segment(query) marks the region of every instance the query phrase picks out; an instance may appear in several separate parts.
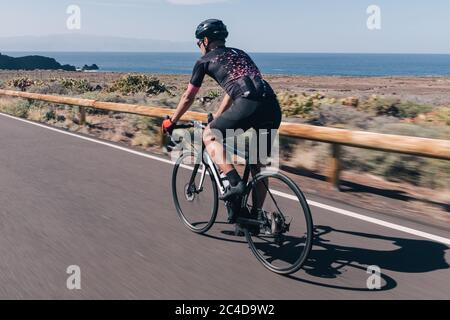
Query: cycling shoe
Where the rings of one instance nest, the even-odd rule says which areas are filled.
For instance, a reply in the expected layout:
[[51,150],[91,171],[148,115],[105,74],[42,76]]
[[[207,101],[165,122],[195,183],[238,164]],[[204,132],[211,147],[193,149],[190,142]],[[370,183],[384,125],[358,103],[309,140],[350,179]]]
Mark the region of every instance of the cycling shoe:
[[245,191],[245,187],[246,189],[245,182],[241,181],[235,186],[228,186],[223,195],[219,197],[220,200],[227,201],[234,199],[232,198],[237,198],[241,196]]

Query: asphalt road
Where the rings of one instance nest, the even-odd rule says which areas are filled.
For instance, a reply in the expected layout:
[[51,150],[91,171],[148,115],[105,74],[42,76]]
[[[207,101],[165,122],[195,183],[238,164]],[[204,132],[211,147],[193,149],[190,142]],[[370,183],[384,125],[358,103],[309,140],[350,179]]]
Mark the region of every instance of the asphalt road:
[[[171,164],[104,144],[87,140],[0,115],[0,298],[13,299],[266,299],[450,299],[449,244],[450,231],[363,210],[315,196],[306,195],[315,205],[311,207],[317,230],[324,232],[315,242],[310,258],[304,269],[289,277],[278,276],[265,269],[252,254],[243,238],[228,235],[233,226],[218,222],[206,237],[194,234],[184,227],[176,216],[170,190]],[[379,266],[382,273],[382,287],[378,290],[368,290],[366,283],[369,274],[365,271],[370,264]],[[68,290],[66,268],[71,265],[79,265],[81,272],[81,290]],[[342,214],[339,209],[365,216],[365,220]],[[369,219],[378,219],[395,225],[380,225]],[[219,221],[226,219],[222,208],[219,213]],[[402,231],[399,226],[410,228]]]

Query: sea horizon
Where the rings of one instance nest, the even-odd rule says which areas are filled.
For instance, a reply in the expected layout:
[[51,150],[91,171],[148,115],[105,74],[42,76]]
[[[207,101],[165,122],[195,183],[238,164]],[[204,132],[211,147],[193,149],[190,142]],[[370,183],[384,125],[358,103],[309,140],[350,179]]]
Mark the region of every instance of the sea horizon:
[[[281,52],[248,52],[264,74],[273,75],[324,76],[361,76],[365,77],[388,76],[450,76],[450,54],[442,53],[337,53],[325,52],[309,53]],[[0,53],[16,57],[28,55],[39,55],[54,58],[61,64],[68,64],[80,67],[87,65],[97,64],[100,68],[99,72],[134,72],[164,74],[190,74],[196,61],[200,56],[199,52],[137,52],[115,51],[103,52],[77,51],[0,51]]]

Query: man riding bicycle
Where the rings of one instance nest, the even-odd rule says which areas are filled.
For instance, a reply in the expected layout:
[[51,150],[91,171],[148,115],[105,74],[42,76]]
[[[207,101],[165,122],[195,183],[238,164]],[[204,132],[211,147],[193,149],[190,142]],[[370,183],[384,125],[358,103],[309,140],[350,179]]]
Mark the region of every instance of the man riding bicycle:
[[[201,23],[197,28],[195,35],[198,40],[197,44],[202,53],[202,57],[196,62],[188,88],[183,94],[172,118],[164,120],[162,125],[165,132],[171,132],[178,121],[192,105],[206,75],[212,77],[227,92],[214,116],[214,120],[206,127],[203,136],[203,140],[208,153],[228,179],[230,184],[221,199],[225,201],[235,201],[245,190],[245,185],[232,163],[227,160],[225,149],[220,138],[225,137],[227,129],[246,131],[251,128],[257,130],[265,130],[268,135],[267,140],[269,144],[267,148],[270,157],[271,146],[273,142],[273,129],[278,129],[281,122],[281,111],[276,95],[269,84],[263,78],[258,68],[249,56],[242,50],[226,47],[225,43],[229,33],[222,21],[215,19],[210,19]],[[261,194],[266,191],[262,187]],[[263,166],[259,165],[257,171]]]

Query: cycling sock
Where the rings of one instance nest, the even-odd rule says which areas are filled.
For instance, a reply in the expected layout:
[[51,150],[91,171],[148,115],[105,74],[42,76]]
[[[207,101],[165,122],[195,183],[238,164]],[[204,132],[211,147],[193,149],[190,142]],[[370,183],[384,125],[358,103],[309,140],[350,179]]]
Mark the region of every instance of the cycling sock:
[[232,187],[236,186],[241,180],[241,178],[236,170],[237,169],[234,169],[227,173],[226,174],[226,175]]

